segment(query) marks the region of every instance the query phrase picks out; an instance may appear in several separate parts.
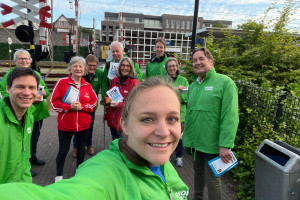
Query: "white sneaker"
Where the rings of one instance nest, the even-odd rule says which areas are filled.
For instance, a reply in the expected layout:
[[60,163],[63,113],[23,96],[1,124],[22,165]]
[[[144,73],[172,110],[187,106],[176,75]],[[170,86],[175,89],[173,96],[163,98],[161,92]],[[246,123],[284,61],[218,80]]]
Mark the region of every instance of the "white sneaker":
[[176,157],[176,166],[178,167],[182,167],[183,165],[183,161],[182,157],[178,157],[177,159]]
[[56,176],[55,179],[55,183],[63,179],[63,176]]

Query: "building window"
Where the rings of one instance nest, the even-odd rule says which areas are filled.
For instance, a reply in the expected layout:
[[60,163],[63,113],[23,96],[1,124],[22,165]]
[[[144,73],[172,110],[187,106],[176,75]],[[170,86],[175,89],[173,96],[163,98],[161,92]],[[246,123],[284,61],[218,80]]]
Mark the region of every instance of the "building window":
[[67,21],[59,21],[59,25],[63,27],[67,26]]
[[181,25],[181,29],[185,29],[185,21],[182,21]]
[[102,32],[106,32],[106,26],[102,26]]
[[166,20],[165,27],[165,28],[169,28],[169,20]]
[[191,29],[190,25],[191,25],[190,21],[187,21],[186,24],[186,29]]
[[180,29],[180,21],[178,20],[176,20],[176,29]]
[[211,24],[204,24],[205,27],[211,27]]
[[200,27],[201,23],[199,22],[197,22],[197,29],[198,29],[202,28]]
[[171,20],[171,28],[174,29],[175,27],[175,20]]
[[159,20],[145,19],[144,22],[144,26],[147,28],[162,28],[162,25],[160,21]]

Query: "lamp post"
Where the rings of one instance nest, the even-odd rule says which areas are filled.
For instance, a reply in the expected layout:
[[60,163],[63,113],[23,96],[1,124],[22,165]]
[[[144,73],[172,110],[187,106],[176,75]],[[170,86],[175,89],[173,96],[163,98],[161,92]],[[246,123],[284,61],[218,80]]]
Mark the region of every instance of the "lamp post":
[[199,0],[195,0],[194,16],[193,23],[192,37],[191,46],[191,47],[192,52],[195,48],[196,34],[197,25],[198,13],[199,4]]

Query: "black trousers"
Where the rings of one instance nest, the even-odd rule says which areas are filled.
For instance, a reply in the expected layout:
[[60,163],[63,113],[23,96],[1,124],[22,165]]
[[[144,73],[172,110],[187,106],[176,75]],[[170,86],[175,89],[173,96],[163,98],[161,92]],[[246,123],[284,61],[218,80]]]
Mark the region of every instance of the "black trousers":
[[63,170],[67,153],[69,152],[71,140],[73,135],[75,134],[77,138],[77,167],[82,163],[84,162],[85,152],[85,145],[88,135],[89,129],[85,129],[85,130],[78,132],[69,132],[58,130],[59,145],[59,149],[56,160],[57,176],[62,176],[63,174]]

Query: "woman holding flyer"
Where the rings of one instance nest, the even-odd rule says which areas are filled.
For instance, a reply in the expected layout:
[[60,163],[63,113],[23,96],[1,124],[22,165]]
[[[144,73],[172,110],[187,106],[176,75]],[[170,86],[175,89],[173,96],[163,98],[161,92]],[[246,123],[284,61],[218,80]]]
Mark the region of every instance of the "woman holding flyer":
[[97,97],[90,84],[85,81],[82,77],[87,71],[85,59],[77,56],[72,58],[67,69],[70,74],[69,76],[58,80],[54,88],[50,101],[52,107],[58,114],[57,120],[58,126],[59,149],[56,160],[57,173],[55,179],[55,183],[63,178],[63,169],[66,157],[70,147],[70,143],[73,135],[76,134],[77,138],[77,167],[84,161],[85,151],[85,145],[91,121],[91,114],[96,107]]
[[120,119],[121,115],[126,99],[133,87],[134,87],[140,83],[137,79],[132,60],[127,57],[122,58],[119,63],[118,74],[119,76],[113,79],[112,80],[108,91],[107,92],[107,97],[105,98],[105,102],[109,107],[106,112],[105,118],[109,127],[111,131],[112,139],[113,140],[120,137],[119,133],[121,133],[122,129],[120,125]]

